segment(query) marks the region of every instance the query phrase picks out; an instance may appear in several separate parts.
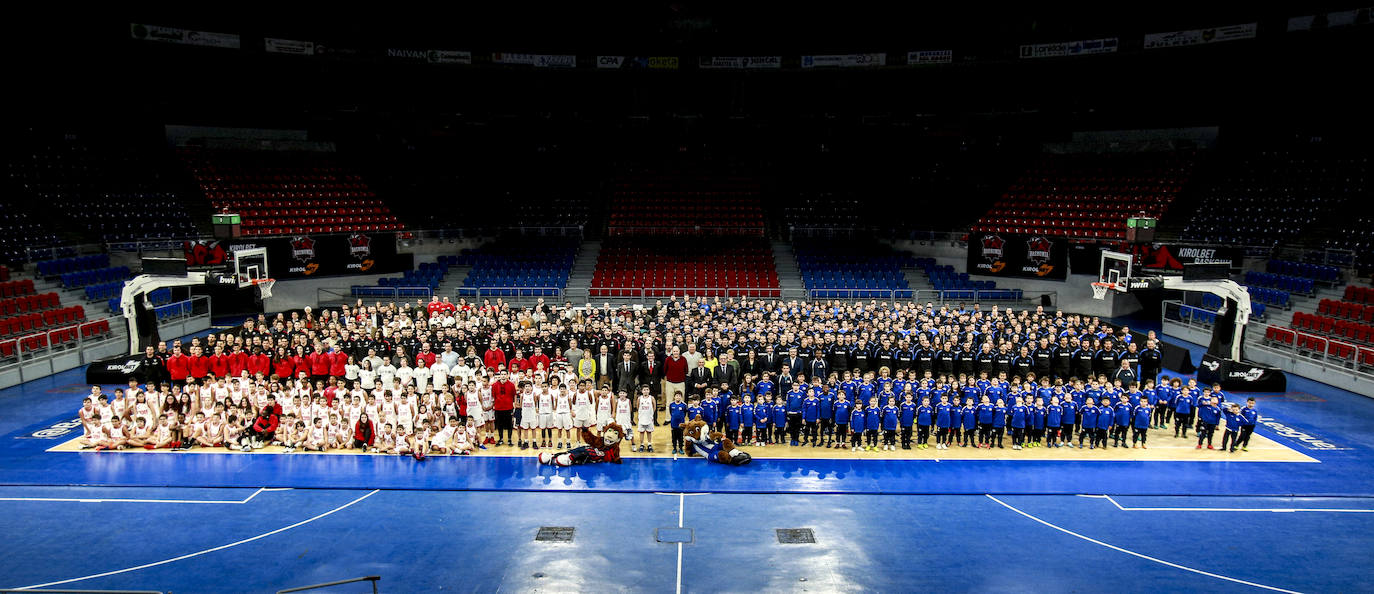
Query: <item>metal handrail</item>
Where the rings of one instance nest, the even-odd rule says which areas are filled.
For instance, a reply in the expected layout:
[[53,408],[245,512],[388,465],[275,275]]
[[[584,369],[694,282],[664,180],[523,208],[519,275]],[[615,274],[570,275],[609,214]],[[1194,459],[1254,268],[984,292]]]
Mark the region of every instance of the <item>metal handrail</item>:
[[368,576],[305,586],[293,588],[277,591],[277,594],[284,594],[322,588],[363,581],[371,581],[374,594],[378,593],[377,583],[381,578],[375,575],[373,576]]

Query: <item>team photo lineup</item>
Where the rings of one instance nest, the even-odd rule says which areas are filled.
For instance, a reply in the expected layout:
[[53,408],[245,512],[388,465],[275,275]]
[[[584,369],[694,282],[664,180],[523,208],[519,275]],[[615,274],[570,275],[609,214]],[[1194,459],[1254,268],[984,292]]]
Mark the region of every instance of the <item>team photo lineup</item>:
[[816,303],[672,299],[647,308],[512,307],[504,303],[451,303],[436,297],[428,303],[380,303],[251,319],[231,331],[146,349],[145,358],[159,379],[105,394],[96,386],[81,408],[82,447],[96,450],[225,448],[245,452],[276,444],[283,452],[338,451],[413,455],[478,453],[488,446],[563,450],[584,442],[580,430],[618,424],[633,452],[654,452],[654,428],[666,427],[671,454],[689,454],[681,426],[694,418],[738,444],[878,451],[960,447],[1021,450],[1028,447],[1147,448],[1149,431],[1173,429],[1175,438],[1196,430],[1197,448],[1214,449],[1214,434],[1223,427],[1221,450],[1245,449],[1258,417],[1254,402],[1228,402],[1220,387],[1159,376],[1161,361],[1153,336],[1143,346],[1096,319],[1056,312],[906,303]]

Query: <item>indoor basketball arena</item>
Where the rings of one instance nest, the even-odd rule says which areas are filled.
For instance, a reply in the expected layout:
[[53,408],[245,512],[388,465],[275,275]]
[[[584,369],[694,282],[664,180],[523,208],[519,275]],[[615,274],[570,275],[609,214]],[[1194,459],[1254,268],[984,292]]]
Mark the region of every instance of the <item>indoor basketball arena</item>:
[[1120,7],[1115,11],[931,6],[751,5],[653,1],[593,7],[475,6],[461,14],[187,18],[131,8],[121,17],[38,16],[9,27],[12,115],[5,126],[0,221],[0,570],[0,592],[833,592],[872,591],[1370,592],[1364,569],[1374,532],[1374,218],[1367,80],[1374,30],[1369,5]]

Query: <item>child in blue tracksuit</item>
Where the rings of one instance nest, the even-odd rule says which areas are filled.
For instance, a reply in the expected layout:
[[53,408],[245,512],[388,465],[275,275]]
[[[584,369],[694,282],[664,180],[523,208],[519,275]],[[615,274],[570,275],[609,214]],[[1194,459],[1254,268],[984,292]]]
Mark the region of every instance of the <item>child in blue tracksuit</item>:
[[950,438],[951,427],[957,410],[950,402],[947,395],[942,395],[938,404],[935,409],[935,425],[937,429],[936,442],[937,440],[937,449],[948,449]]
[[882,410],[878,403],[877,396],[869,399],[868,405],[865,411],[865,441],[866,445],[865,449],[869,451],[877,451],[878,441],[878,435],[881,428],[881,422]]
[[822,391],[818,397],[820,401],[819,415],[820,431],[820,438],[825,447],[829,447],[833,439],[834,402],[837,392],[833,387]]
[[1236,442],[1233,442],[1232,451],[1239,445],[1242,451],[1248,451],[1248,443],[1258,421],[1259,414],[1255,406],[1256,402],[1255,398],[1251,397],[1247,399],[1246,407],[1241,410],[1242,422],[1239,435]]
[[900,410],[895,402],[895,398],[889,398],[887,405],[882,408],[882,425],[884,444],[884,450],[892,451],[896,449],[896,439],[899,422]]
[[864,410],[862,402],[855,401],[851,413],[850,423],[851,439],[851,451],[858,451],[861,449],[862,441],[866,428],[866,424],[867,412]]
[[[1235,452],[1239,439],[1239,432],[1244,422],[1239,404],[1233,402],[1229,406],[1223,407],[1223,416],[1226,425],[1221,448],[1224,451]],[[1230,446],[1228,451],[1228,441]]]
[[1132,410],[1133,406],[1126,395],[1121,395],[1114,407],[1113,439],[1114,445],[1125,448],[1128,429],[1132,423]]
[[1088,398],[1080,408],[1081,417],[1081,421],[1079,437],[1079,447],[1081,448],[1085,439],[1088,439],[1088,445],[1089,449],[1095,449],[1096,439],[1095,433],[1097,424],[1098,409],[1094,400]]
[[1070,394],[1065,394],[1060,399],[1060,404],[1063,410],[1061,420],[1060,433],[1061,443],[1071,448],[1075,447],[1073,443],[1073,431],[1079,408],[1078,404]]
[[671,446],[674,454],[685,454],[685,443],[683,439],[683,431],[682,426],[688,418],[689,410],[689,406],[683,402],[681,393],[674,394],[674,401],[668,405],[668,409],[670,416],[670,425],[672,442]]
[[922,398],[921,403],[916,412],[916,425],[917,429],[916,446],[919,449],[927,449],[931,428],[934,423],[935,409],[930,404],[930,398],[927,396]]
[[787,409],[783,397],[777,396],[772,409],[772,422],[774,438],[771,444],[780,444],[785,442],[788,418]]
[[1044,438],[1046,418],[1046,410],[1043,400],[1037,398],[1035,402],[1034,406],[1030,407],[1030,424],[1029,428],[1031,447],[1041,447]]
[[1114,409],[1108,397],[1103,396],[1099,402],[1098,409],[1096,439],[1102,448],[1107,448],[1108,435],[1115,421]]
[[1156,407],[1146,399],[1132,409],[1133,426],[1132,437],[1132,447],[1137,448],[1146,449],[1146,441],[1148,429],[1151,428]]
[[1059,447],[1058,438],[1062,424],[1063,413],[1063,409],[1057,396],[1051,396],[1049,404],[1045,409],[1045,443],[1046,447],[1053,448]]
[[740,439],[736,442],[741,444],[750,443],[753,439],[753,430],[755,423],[755,414],[753,400],[749,395],[744,395],[739,399],[742,400],[741,407],[741,420]]
[[976,433],[977,423],[976,418],[977,412],[974,403],[974,399],[969,398],[965,400],[965,404],[961,412],[963,431],[963,436],[962,447],[976,446]]
[[899,406],[900,411],[899,418],[899,422],[902,446],[902,450],[911,450],[913,426],[919,406],[914,401],[914,393],[908,390],[904,393],[902,402]]
[[754,407],[753,411],[754,421],[754,445],[762,447],[769,438],[769,424],[772,414],[772,405],[768,403],[766,398],[760,398],[758,403]]
[[726,426],[727,430],[726,435],[732,437],[734,441],[743,443],[740,435],[743,424],[743,408],[738,399],[734,399],[727,408],[726,417]]
[[818,426],[820,413],[820,400],[814,393],[804,398],[801,406],[802,418],[805,429],[804,434],[801,441],[801,445],[805,445],[809,442],[812,447],[819,447],[820,443],[818,430]]
[[847,440],[850,426],[850,414],[855,404],[849,401],[846,393],[842,390],[835,395],[834,409],[833,414],[835,422],[834,433],[834,448],[843,448]]
[[1182,433],[1182,437],[1187,439],[1187,431],[1193,420],[1194,409],[1196,403],[1190,392],[1182,390],[1174,390],[1173,407],[1173,412],[1175,433],[1175,437],[1179,437],[1180,430]]
[[[729,407],[733,404],[738,404],[735,400],[735,396],[727,386],[717,391],[715,399],[718,409],[718,418],[720,425],[719,429],[722,430],[728,429],[728,415]],[[730,432],[726,435],[734,435],[734,432]]]
[[1022,402],[1019,396],[1013,400],[1013,404],[1008,408],[1008,424],[1011,430],[1013,445],[1013,450],[1021,450],[1023,441],[1025,436],[1025,430],[1028,422],[1029,410]]
[[977,444],[979,448],[987,447],[991,447],[991,438],[993,417],[995,413],[995,407],[991,402],[990,397],[985,395],[976,408],[977,426],[978,433],[977,438]]
[[699,398],[694,397],[689,400],[686,415],[687,420],[692,420],[699,416],[703,417],[704,421],[704,407],[702,407]]
[[1205,439],[1208,449],[1214,449],[1212,441],[1215,430],[1221,419],[1221,409],[1211,402],[1210,388],[1205,390],[1197,408],[1198,430],[1197,449],[1201,449],[1202,445]]
[[1006,430],[1006,426],[1008,413],[1008,409],[1003,399],[997,399],[994,404],[994,410],[992,434],[989,445],[989,450],[992,446],[994,441],[998,449],[1004,449],[1003,440]]
[[707,427],[714,429],[718,429],[720,418],[719,407],[713,394],[701,402],[703,420],[707,423]]

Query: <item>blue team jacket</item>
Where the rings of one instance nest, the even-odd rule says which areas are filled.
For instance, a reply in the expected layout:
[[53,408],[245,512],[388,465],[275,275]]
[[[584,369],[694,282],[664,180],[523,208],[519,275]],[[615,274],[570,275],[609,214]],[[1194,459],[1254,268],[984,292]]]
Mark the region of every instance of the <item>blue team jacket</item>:
[[854,432],[860,432],[865,431],[866,411],[857,407],[851,412],[850,429]]
[[847,400],[843,401],[836,400],[834,407],[834,417],[836,424],[848,424],[850,421],[850,413],[853,408],[853,403]]
[[1026,427],[1027,422],[1028,410],[1024,405],[1017,405],[1010,407],[1010,420],[1009,424],[1013,428],[1021,429]]
[[803,400],[801,408],[802,418],[805,423],[814,423],[818,421],[819,417],[820,403],[819,399],[813,397],[809,397]]
[[753,408],[754,412],[754,424],[758,427],[766,427],[769,423],[772,413],[772,405],[765,403],[755,404]]
[[679,427],[684,423],[687,412],[687,405],[684,403],[678,403],[674,402],[669,404],[670,420],[670,427],[675,428]]
[[898,429],[899,415],[899,410],[897,406],[893,405],[889,405],[882,408],[882,428],[886,431],[892,431]]
[[1153,406],[1142,404],[1134,408],[1133,416],[1134,418],[1134,427],[1140,429],[1147,429],[1151,427],[1152,423]]
[[941,403],[936,406],[936,426],[940,428],[948,428],[953,426],[954,413],[955,409],[953,405],[946,403]]
[[916,423],[920,426],[927,427],[933,424],[934,420],[934,408],[927,405],[923,405],[918,407]]

